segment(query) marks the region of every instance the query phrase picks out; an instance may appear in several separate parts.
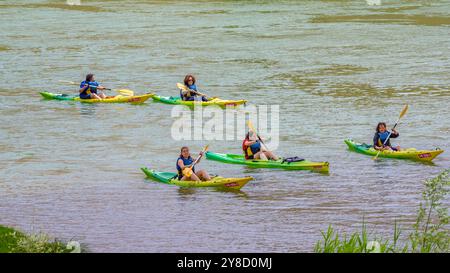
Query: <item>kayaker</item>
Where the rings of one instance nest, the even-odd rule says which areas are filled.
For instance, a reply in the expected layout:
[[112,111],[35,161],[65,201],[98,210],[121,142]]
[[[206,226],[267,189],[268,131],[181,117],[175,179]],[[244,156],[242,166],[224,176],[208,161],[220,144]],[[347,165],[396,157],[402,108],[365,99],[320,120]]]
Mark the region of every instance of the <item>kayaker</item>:
[[261,138],[251,131],[249,131],[246,135],[242,145],[242,149],[243,149],[245,157],[247,160],[256,159],[266,160],[267,161],[269,159],[274,160],[278,160],[278,157],[271,152],[263,148],[261,144]]
[[[192,170],[193,172],[190,177],[184,176],[183,174],[183,170],[188,167],[190,167],[195,160],[191,156],[188,147],[185,146],[181,148],[181,153],[178,159],[177,158],[177,163],[176,165],[178,173],[178,179],[183,181],[187,180],[200,181],[200,180],[207,181],[211,179],[207,172],[204,170],[195,171],[195,166]],[[203,151],[199,154],[203,155]]]
[[190,75],[186,75],[184,79],[184,83],[187,88],[189,88],[190,89],[185,91],[184,90],[180,90],[180,97],[185,101],[191,101],[198,100],[196,96],[200,96],[202,101],[208,101],[206,97],[205,96],[201,96],[194,92],[190,91],[190,90],[197,91],[198,91],[196,86],[195,84],[196,80],[194,76]]
[[80,89],[79,91],[81,100],[82,99],[104,99],[107,97],[106,96],[103,92],[97,93],[97,90],[102,90],[106,89],[106,88],[102,86],[97,82],[95,80],[94,74],[88,74],[87,76],[86,74],[86,79],[80,83]]
[[[400,146],[392,147],[391,143],[390,142],[390,138],[397,138],[400,134],[394,129],[393,128],[391,133],[385,128],[387,127],[385,122],[379,122],[376,128],[376,132],[373,139],[373,144],[375,149],[378,150],[391,150],[398,151],[400,150]],[[383,144],[386,140],[389,135],[389,138],[385,144],[383,146]]]

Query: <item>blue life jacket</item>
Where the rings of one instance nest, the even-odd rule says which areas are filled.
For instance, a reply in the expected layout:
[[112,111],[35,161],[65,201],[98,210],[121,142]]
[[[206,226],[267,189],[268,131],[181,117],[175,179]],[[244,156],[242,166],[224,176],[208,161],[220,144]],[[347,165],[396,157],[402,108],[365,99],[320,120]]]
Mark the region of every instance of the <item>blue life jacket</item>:
[[[178,165],[178,161],[181,159],[183,162],[183,163],[185,166],[190,165],[195,161],[193,159],[190,155],[187,159],[181,156],[177,159],[176,166],[178,172],[178,176],[180,180],[182,176],[183,176],[181,167]],[[195,167],[191,170],[195,173]]]
[[84,87],[87,84],[89,84],[89,88],[80,93],[80,98],[84,99],[86,98],[90,98],[90,94],[93,93],[97,93],[97,86],[99,86],[99,83],[95,81],[91,82],[83,81],[80,84],[80,89]]
[[255,143],[251,145],[250,144],[250,148],[253,155],[254,154],[258,153],[261,149],[261,144],[259,140],[257,140],[256,143]]
[[[382,146],[383,145],[390,134],[390,132],[388,131],[386,131],[383,133],[378,132],[379,140],[379,146]],[[388,144],[387,142],[386,144]]]

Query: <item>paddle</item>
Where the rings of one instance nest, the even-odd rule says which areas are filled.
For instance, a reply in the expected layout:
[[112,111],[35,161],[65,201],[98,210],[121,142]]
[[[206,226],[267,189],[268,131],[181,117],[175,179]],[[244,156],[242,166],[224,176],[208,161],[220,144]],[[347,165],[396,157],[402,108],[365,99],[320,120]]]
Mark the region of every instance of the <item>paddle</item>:
[[207,97],[208,96],[200,92],[190,89],[185,85],[180,83],[177,83],[177,86],[178,88],[183,90],[184,91],[188,91],[196,94],[203,97]]
[[195,161],[194,161],[190,167],[186,167],[186,168],[182,170],[183,176],[185,176],[189,178],[193,173],[192,168],[196,165],[203,155],[208,149],[208,146],[210,145],[206,145]]
[[[106,88],[103,90],[108,90],[117,92],[125,96],[132,96],[134,95],[134,91],[127,89],[114,89]],[[77,83],[72,81],[60,80],[58,81],[61,82],[73,85],[80,85]]]
[[259,139],[261,143],[264,147],[266,150],[266,151],[270,152],[270,151],[265,144],[261,139],[257,133],[250,120],[247,123],[247,124],[249,128]]
[[[408,105],[405,105],[400,114],[399,117],[396,122],[392,129],[394,129],[395,129],[400,120],[406,113],[408,109]],[[385,144],[386,144],[390,137],[392,132],[392,130],[391,131],[388,135],[388,136],[384,142],[383,145],[383,148]],[[376,156],[371,159],[376,160],[377,160],[378,157],[381,151],[382,150],[379,150],[376,155]]]

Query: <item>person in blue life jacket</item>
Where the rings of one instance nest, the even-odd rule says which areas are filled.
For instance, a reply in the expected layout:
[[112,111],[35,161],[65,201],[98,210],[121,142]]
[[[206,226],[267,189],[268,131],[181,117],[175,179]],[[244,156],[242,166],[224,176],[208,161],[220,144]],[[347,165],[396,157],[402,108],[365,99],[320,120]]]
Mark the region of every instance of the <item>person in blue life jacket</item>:
[[106,88],[102,86],[97,82],[95,80],[94,74],[88,74],[87,76],[86,74],[86,79],[80,83],[80,87],[79,91],[80,95],[79,95],[81,99],[105,99],[106,95],[102,92],[98,92],[98,90],[102,90],[106,89]]
[[208,101],[207,98],[196,93],[194,92],[196,91],[198,92],[196,84],[195,85],[196,80],[194,76],[190,75],[186,75],[184,79],[184,83],[187,88],[189,88],[189,90],[183,91],[185,90],[180,90],[180,95],[181,99],[185,101],[189,101],[200,100],[201,97],[201,101]]
[[246,135],[246,136],[242,144],[242,148],[244,152],[245,158],[248,160],[257,159],[266,160],[266,161],[270,159],[273,160],[278,160],[278,157],[274,154],[272,152],[268,151],[262,147],[261,142],[261,138],[251,131],[249,131]]
[[[400,146],[392,147],[390,140],[391,138],[395,138],[399,137],[399,133],[394,129],[393,128],[391,133],[385,128],[387,127],[385,122],[379,122],[376,128],[376,132],[373,139],[373,145],[376,150],[391,150],[398,151],[400,150]],[[390,137],[389,138],[385,144],[385,142],[388,137]]]
[[[207,181],[211,179],[211,178],[208,173],[204,170],[195,171],[195,166],[192,170],[193,172],[191,176],[189,177],[183,175],[183,171],[184,169],[189,167],[194,163],[195,159],[191,157],[188,147],[185,146],[181,148],[181,152],[176,165],[179,180],[188,181],[190,180],[195,181],[202,181],[200,180]],[[200,153],[203,155],[203,152]]]

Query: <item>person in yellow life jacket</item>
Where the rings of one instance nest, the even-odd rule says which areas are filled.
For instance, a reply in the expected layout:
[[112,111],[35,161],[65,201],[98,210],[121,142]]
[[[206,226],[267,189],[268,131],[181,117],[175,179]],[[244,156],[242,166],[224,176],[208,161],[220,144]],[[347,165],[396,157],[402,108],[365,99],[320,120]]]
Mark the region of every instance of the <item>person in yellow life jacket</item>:
[[196,160],[192,158],[190,154],[189,149],[188,147],[182,147],[181,149],[181,153],[177,161],[176,167],[178,172],[178,179],[180,180],[187,181],[185,180],[199,181],[201,180],[206,181],[211,180],[211,178],[208,173],[204,170],[195,171],[195,167],[193,168],[192,169],[192,173],[190,177],[184,176],[183,171],[185,168],[189,168],[194,162]]
[[373,139],[373,145],[374,149],[379,150],[391,150],[398,151],[400,150],[400,146],[392,147],[390,140],[392,138],[396,138],[400,135],[399,134],[395,129],[392,129],[392,132],[387,131],[386,127],[387,127],[385,122],[379,122],[376,128],[376,132]]
[[80,82],[80,87],[79,91],[81,100],[82,99],[104,99],[107,97],[106,96],[103,92],[97,93],[97,90],[102,90],[106,88],[102,86],[97,82],[95,81],[94,74],[88,74],[86,77],[85,81]]
[[272,152],[268,151],[261,146],[261,138],[251,131],[249,131],[246,135],[246,136],[242,144],[242,148],[244,152],[245,157],[247,160],[256,159],[267,160],[269,159],[274,160],[278,160],[278,157],[274,154]]

